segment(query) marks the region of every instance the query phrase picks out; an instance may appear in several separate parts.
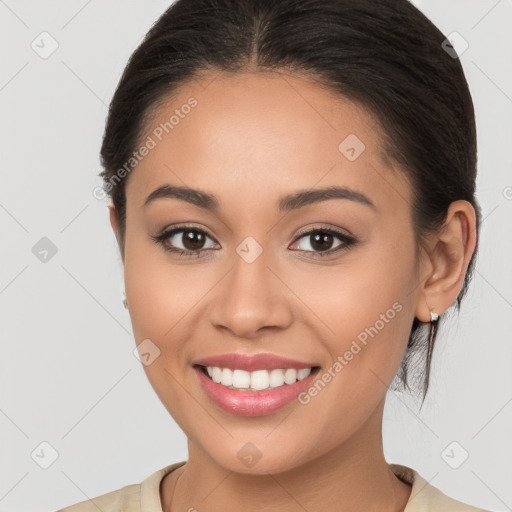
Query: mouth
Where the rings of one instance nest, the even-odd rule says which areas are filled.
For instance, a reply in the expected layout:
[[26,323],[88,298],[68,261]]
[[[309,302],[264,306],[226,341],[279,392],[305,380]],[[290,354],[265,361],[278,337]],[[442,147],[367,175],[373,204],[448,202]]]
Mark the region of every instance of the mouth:
[[210,380],[228,389],[232,390],[253,392],[262,391],[268,391],[285,386],[289,386],[301,381],[312,375],[316,375],[320,369],[319,365],[306,368],[263,369],[252,371],[248,371],[241,369],[224,368],[215,366],[207,366],[196,364],[193,366]]
[[[320,366],[314,366],[310,368],[295,369],[289,368],[285,369],[259,370],[251,372],[235,369],[211,367],[195,364],[193,368],[200,382],[202,389],[211,402],[223,411],[238,416],[252,417],[269,415],[285,407],[293,402],[312,385],[320,370]],[[299,377],[298,371],[302,372]]]

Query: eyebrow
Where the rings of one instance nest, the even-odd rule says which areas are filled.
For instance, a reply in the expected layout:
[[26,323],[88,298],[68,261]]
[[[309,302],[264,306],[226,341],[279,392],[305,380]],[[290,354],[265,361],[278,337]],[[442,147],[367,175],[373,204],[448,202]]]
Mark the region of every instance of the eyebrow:
[[[332,199],[347,199],[370,207],[376,211],[376,206],[367,196],[362,193],[346,187],[332,186],[327,188],[300,191],[281,197],[278,202],[278,207],[279,211],[284,212],[295,210],[309,205]],[[158,199],[165,198],[172,198],[182,200],[199,207],[214,212],[218,212],[220,208],[218,199],[213,195],[200,190],[187,187],[175,186],[165,184],[154,190],[145,200],[144,205],[145,206]]]

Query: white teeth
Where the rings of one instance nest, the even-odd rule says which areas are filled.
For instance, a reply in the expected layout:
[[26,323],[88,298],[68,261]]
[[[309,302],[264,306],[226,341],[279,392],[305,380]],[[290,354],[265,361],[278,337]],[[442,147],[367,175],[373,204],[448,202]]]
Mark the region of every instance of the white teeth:
[[241,388],[250,388],[250,373],[246,371],[238,369],[232,371],[228,368],[223,369],[223,375],[225,371],[226,372],[232,373],[232,381],[231,384],[223,383],[226,381],[221,381],[221,384],[228,386],[231,385],[236,388],[240,389]]
[[290,368],[286,369],[258,370],[251,372],[239,369],[232,370],[228,368],[212,367],[208,366],[206,369],[208,374],[213,381],[221,384],[232,389],[242,389],[254,391],[278,387],[284,384],[292,384],[309,376],[311,372],[311,368],[297,369]]
[[211,368],[212,372],[212,376],[211,377],[214,382],[219,383],[221,382],[222,370],[221,368],[217,367],[213,367]]
[[286,369],[284,376],[284,380],[286,384],[292,384],[296,382],[297,376],[297,370],[293,369]]
[[273,388],[281,386],[284,384],[284,374],[283,370],[277,369],[273,369],[270,373],[270,387]]
[[311,368],[306,368],[304,369],[299,369],[297,372],[297,376],[298,380],[302,380],[308,376],[311,372]]
[[226,384],[223,384],[228,386],[233,384],[233,380],[234,378],[233,373],[229,368],[226,368],[222,369],[221,379],[221,383],[225,383]]
[[265,389],[269,387],[269,375],[267,370],[259,370],[251,373],[251,389],[261,390]]

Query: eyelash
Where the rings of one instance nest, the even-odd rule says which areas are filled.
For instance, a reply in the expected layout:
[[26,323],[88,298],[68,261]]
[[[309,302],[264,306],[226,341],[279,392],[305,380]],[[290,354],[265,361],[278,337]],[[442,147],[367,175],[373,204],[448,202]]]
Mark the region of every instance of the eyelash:
[[[156,236],[151,236],[152,240],[163,247],[167,251],[179,255],[179,257],[186,257],[195,255],[199,258],[203,253],[213,249],[201,249],[194,251],[173,248],[165,244],[167,240],[176,234],[182,232],[193,232],[203,234],[217,243],[219,243],[205,231],[196,227],[188,226],[179,226],[168,230],[167,230]],[[344,251],[357,244],[357,239],[339,231],[329,228],[315,228],[299,234],[295,240],[297,241],[303,238],[317,233],[330,234],[340,239],[343,243],[337,247],[324,251],[316,251],[296,250],[297,252],[312,253],[313,258],[322,258],[335,253]]]

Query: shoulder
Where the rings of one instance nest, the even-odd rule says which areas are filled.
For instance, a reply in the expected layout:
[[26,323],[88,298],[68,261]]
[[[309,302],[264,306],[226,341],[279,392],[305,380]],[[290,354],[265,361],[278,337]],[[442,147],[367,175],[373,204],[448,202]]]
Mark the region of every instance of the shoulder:
[[68,506],[56,512],[96,512],[100,510],[104,512],[113,512],[122,511],[131,512],[140,511],[140,484],[132,484],[102,495]]
[[432,485],[416,471],[406,466],[395,464],[390,464],[392,471],[402,480],[412,485],[411,493],[404,512],[428,512],[432,511],[453,512],[491,512],[470,505],[450,497],[445,494],[440,490]]
[[167,466],[153,473],[140,483],[127,485],[121,488],[69,506],[55,512],[98,512],[99,509],[103,512],[162,512],[161,505],[159,488],[161,482],[165,475],[184,464],[185,460],[177,463]]

